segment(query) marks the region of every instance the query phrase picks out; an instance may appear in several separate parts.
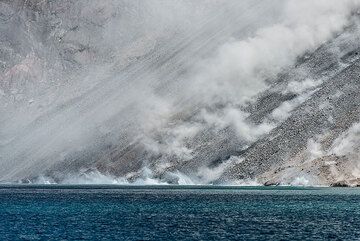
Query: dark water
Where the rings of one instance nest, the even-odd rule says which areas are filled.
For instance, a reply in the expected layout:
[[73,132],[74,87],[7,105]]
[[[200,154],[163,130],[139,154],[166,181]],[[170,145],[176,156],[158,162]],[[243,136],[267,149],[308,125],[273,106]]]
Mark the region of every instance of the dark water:
[[313,188],[309,189],[293,188],[212,188],[198,187],[192,188],[176,187],[147,187],[79,186],[17,186],[0,186],[0,240],[221,240],[355,240],[360,238],[360,188]]

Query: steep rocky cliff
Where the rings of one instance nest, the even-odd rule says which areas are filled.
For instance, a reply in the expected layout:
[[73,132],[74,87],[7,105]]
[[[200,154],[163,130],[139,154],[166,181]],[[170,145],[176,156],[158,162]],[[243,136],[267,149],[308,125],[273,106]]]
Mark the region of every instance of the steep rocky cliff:
[[0,181],[46,182],[111,182],[203,184],[242,184],[246,183],[308,185],[357,185],[360,177],[359,166],[360,41],[358,1],[321,1],[317,3],[288,1],[199,1],[93,1],[1,0],[0,5],[0,143]]

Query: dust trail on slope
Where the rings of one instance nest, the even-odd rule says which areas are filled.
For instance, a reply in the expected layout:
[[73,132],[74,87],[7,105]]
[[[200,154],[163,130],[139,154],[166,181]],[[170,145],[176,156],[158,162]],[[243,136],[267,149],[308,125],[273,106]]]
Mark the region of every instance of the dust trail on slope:
[[[89,158],[86,153],[100,152],[108,146],[114,145],[123,148],[139,141],[147,151],[161,157],[158,165],[167,166],[177,165],[170,161],[174,155],[181,160],[191,159],[194,151],[188,140],[196,137],[198,133],[209,128],[223,129],[233,127],[244,146],[249,145],[277,125],[276,119],[280,120],[283,113],[260,124],[248,123],[245,117],[249,115],[240,108],[249,101],[253,101],[257,94],[267,88],[266,79],[273,78],[283,70],[295,63],[297,57],[315,49],[345,27],[352,10],[357,7],[359,1],[304,1],[300,3],[293,1],[268,2],[264,1],[237,1],[192,3],[188,1],[179,2],[174,6],[163,1],[151,1],[142,6],[140,2],[130,3],[124,0],[116,10],[121,12],[127,7],[130,12],[146,19],[146,24],[139,20],[134,26],[130,20],[123,27],[133,35],[133,39],[125,39],[122,34],[127,33],[116,30],[116,23],[124,19],[115,17],[119,12],[111,12],[112,0],[98,5],[84,6],[81,2],[76,5],[83,13],[92,15],[98,10],[105,12],[107,17],[98,21],[104,26],[99,34],[101,38],[94,36],[94,51],[83,50],[88,54],[76,56],[81,59],[98,58],[100,62],[87,68],[73,76],[68,75],[55,81],[59,82],[74,81],[65,85],[60,85],[17,106],[9,104],[3,110],[0,145],[2,169],[0,179],[17,179],[41,174],[56,164],[68,159]],[[15,71],[23,71],[30,75],[37,75],[26,70],[26,66],[36,66],[37,58],[27,54],[25,61],[11,68],[5,78]],[[115,50],[115,55],[103,62],[98,55],[105,56]],[[29,105],[38,107],[26,111]],[[186,112],[192,116],[189,123]],[[212,182],[204,177],[203,182]],[[26,112],[21,114],[16,108]],[[85,21],[85,28],[90,24]]]

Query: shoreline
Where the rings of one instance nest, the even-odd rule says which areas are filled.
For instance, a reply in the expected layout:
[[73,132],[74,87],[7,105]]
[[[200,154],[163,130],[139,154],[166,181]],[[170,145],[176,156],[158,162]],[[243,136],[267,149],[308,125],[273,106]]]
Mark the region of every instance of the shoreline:
[[251,186],[227,185],[177,185],[172,184],[164,185],[136,185],[102,184],[0,184],[0,189],[130,189],[150,189],[177,190],[181,189],[186,190],[186,189],[193,190],[200,189],[204,190],[208,189],[213,190],[258,190],[258,189],[265,190],[292,190],[296,189],[303,190],[308,190],[334,188],[357,188],[357,186],[301,186],[279,185],[265,186],[267,185]]

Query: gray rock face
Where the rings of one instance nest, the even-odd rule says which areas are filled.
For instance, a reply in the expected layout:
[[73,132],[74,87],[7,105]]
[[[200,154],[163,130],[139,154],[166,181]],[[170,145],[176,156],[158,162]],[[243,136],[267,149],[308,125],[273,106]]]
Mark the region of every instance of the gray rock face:
[[[294,110],[289,118],[283,122],[280,126],[274,129],[270,134],[247,149],[246,153],[242,155],[245,161],[228,172],[223,177],[244,178],[253,178],[265,172],[282,165],[288,160],[293,158],[307,147],[307,140],[327,132],[329,141],[333,140],[359,120],[360,107],[359,84],[360,62],[357,61],[339,73],[325,83],[306,101]],[[322,103],[328,103],[329,106],[324,110],[321,106]],[[339,96],[337,94],[339,90],[342,92]]]
[[[262,60],[268,53],[245,62],[244,67],[235,65],[243,59],[228,50],[230,46],[245,54],[253,41],[265,50],[270,51],[259,38],[267,33],[261,29],[277,29],[284,17],[282,12],[284,1],[274,1],[271,5],[260,1],[203,1],[201,5],[188,0],[172,4],[160,1],[77,1],[73,0],[53,1],[0,1],[0,4],[0,128],[0,181],[37,180],[39,176],[46,176],[57,182],[62,182],[71,176],[96,172],[115,178],[122,177],[131,182],[143,178],[149,178],[162,182],[180,183],[181,175],[186,175],[194,183],[232,183],[241,180],[256,180],[261,183],[291,184],[299,177],[314,181],[310,184],[330,184],[360,178],[352,172],[357,166],[356,145],[359,141],[355,126],[360,120],[360,34],[357,15],[353,13],[348,16],[346,28],[331,34],[328,38],[311,48],[303,50],[286,64],[274,65],[278,70],[270,70],[260,65],[273,64]],[[346,144],[343,140],[351,140],[351,151],[343,153],[338,149]]]
[[[323,150],[329,150],[334,140],[347,130],[355,123],[359,122],[360,107],[359,84],[359,66],[358,48],[356,32],[356,28],[347,29],[352,36],[344,38],[340,35],[331,42],[324,45],[305,59],[299,61],[296,67],[274,82],[273,87],[261,94],[258,100],[249,108],[252,114],[250,118],[256,122],[263,118],[286,101],[290,102],[298,97],[295,95],[285,95],[273,90],[281,90],[283,85],[294,79],[301,82],[301,78],[323,78],[322,84],[318,86],[306,99],[294,108],[286,119],[266,136],[247,148],[241,156],[242,162],[225,172],[222,176],[222,180],[257,178],[264,182],[278,176],[275,182],[279,183],[283,181],[278,172],[283,173],[285,169],[294,167],[293,161],[299,166],[310,159],[305,155],[309,145],[308,141],[312,139],[320,139],[319,144]],[[315,163],[306,168],[310,172],[318,169],[325,161],[321,163]],[[303,69],[308,74],[300,77],[296,75],[298,69]],[[341,49],[340,54],[334,55],[332,49]],[[321,183],[329,183],[332,178],[325,178]],[[350,172],[342,169],[340,173],[345,175]],[[323,172],[318,172],[313,176],[321,176]],[[345,32],[342,36],[350,36]]]

